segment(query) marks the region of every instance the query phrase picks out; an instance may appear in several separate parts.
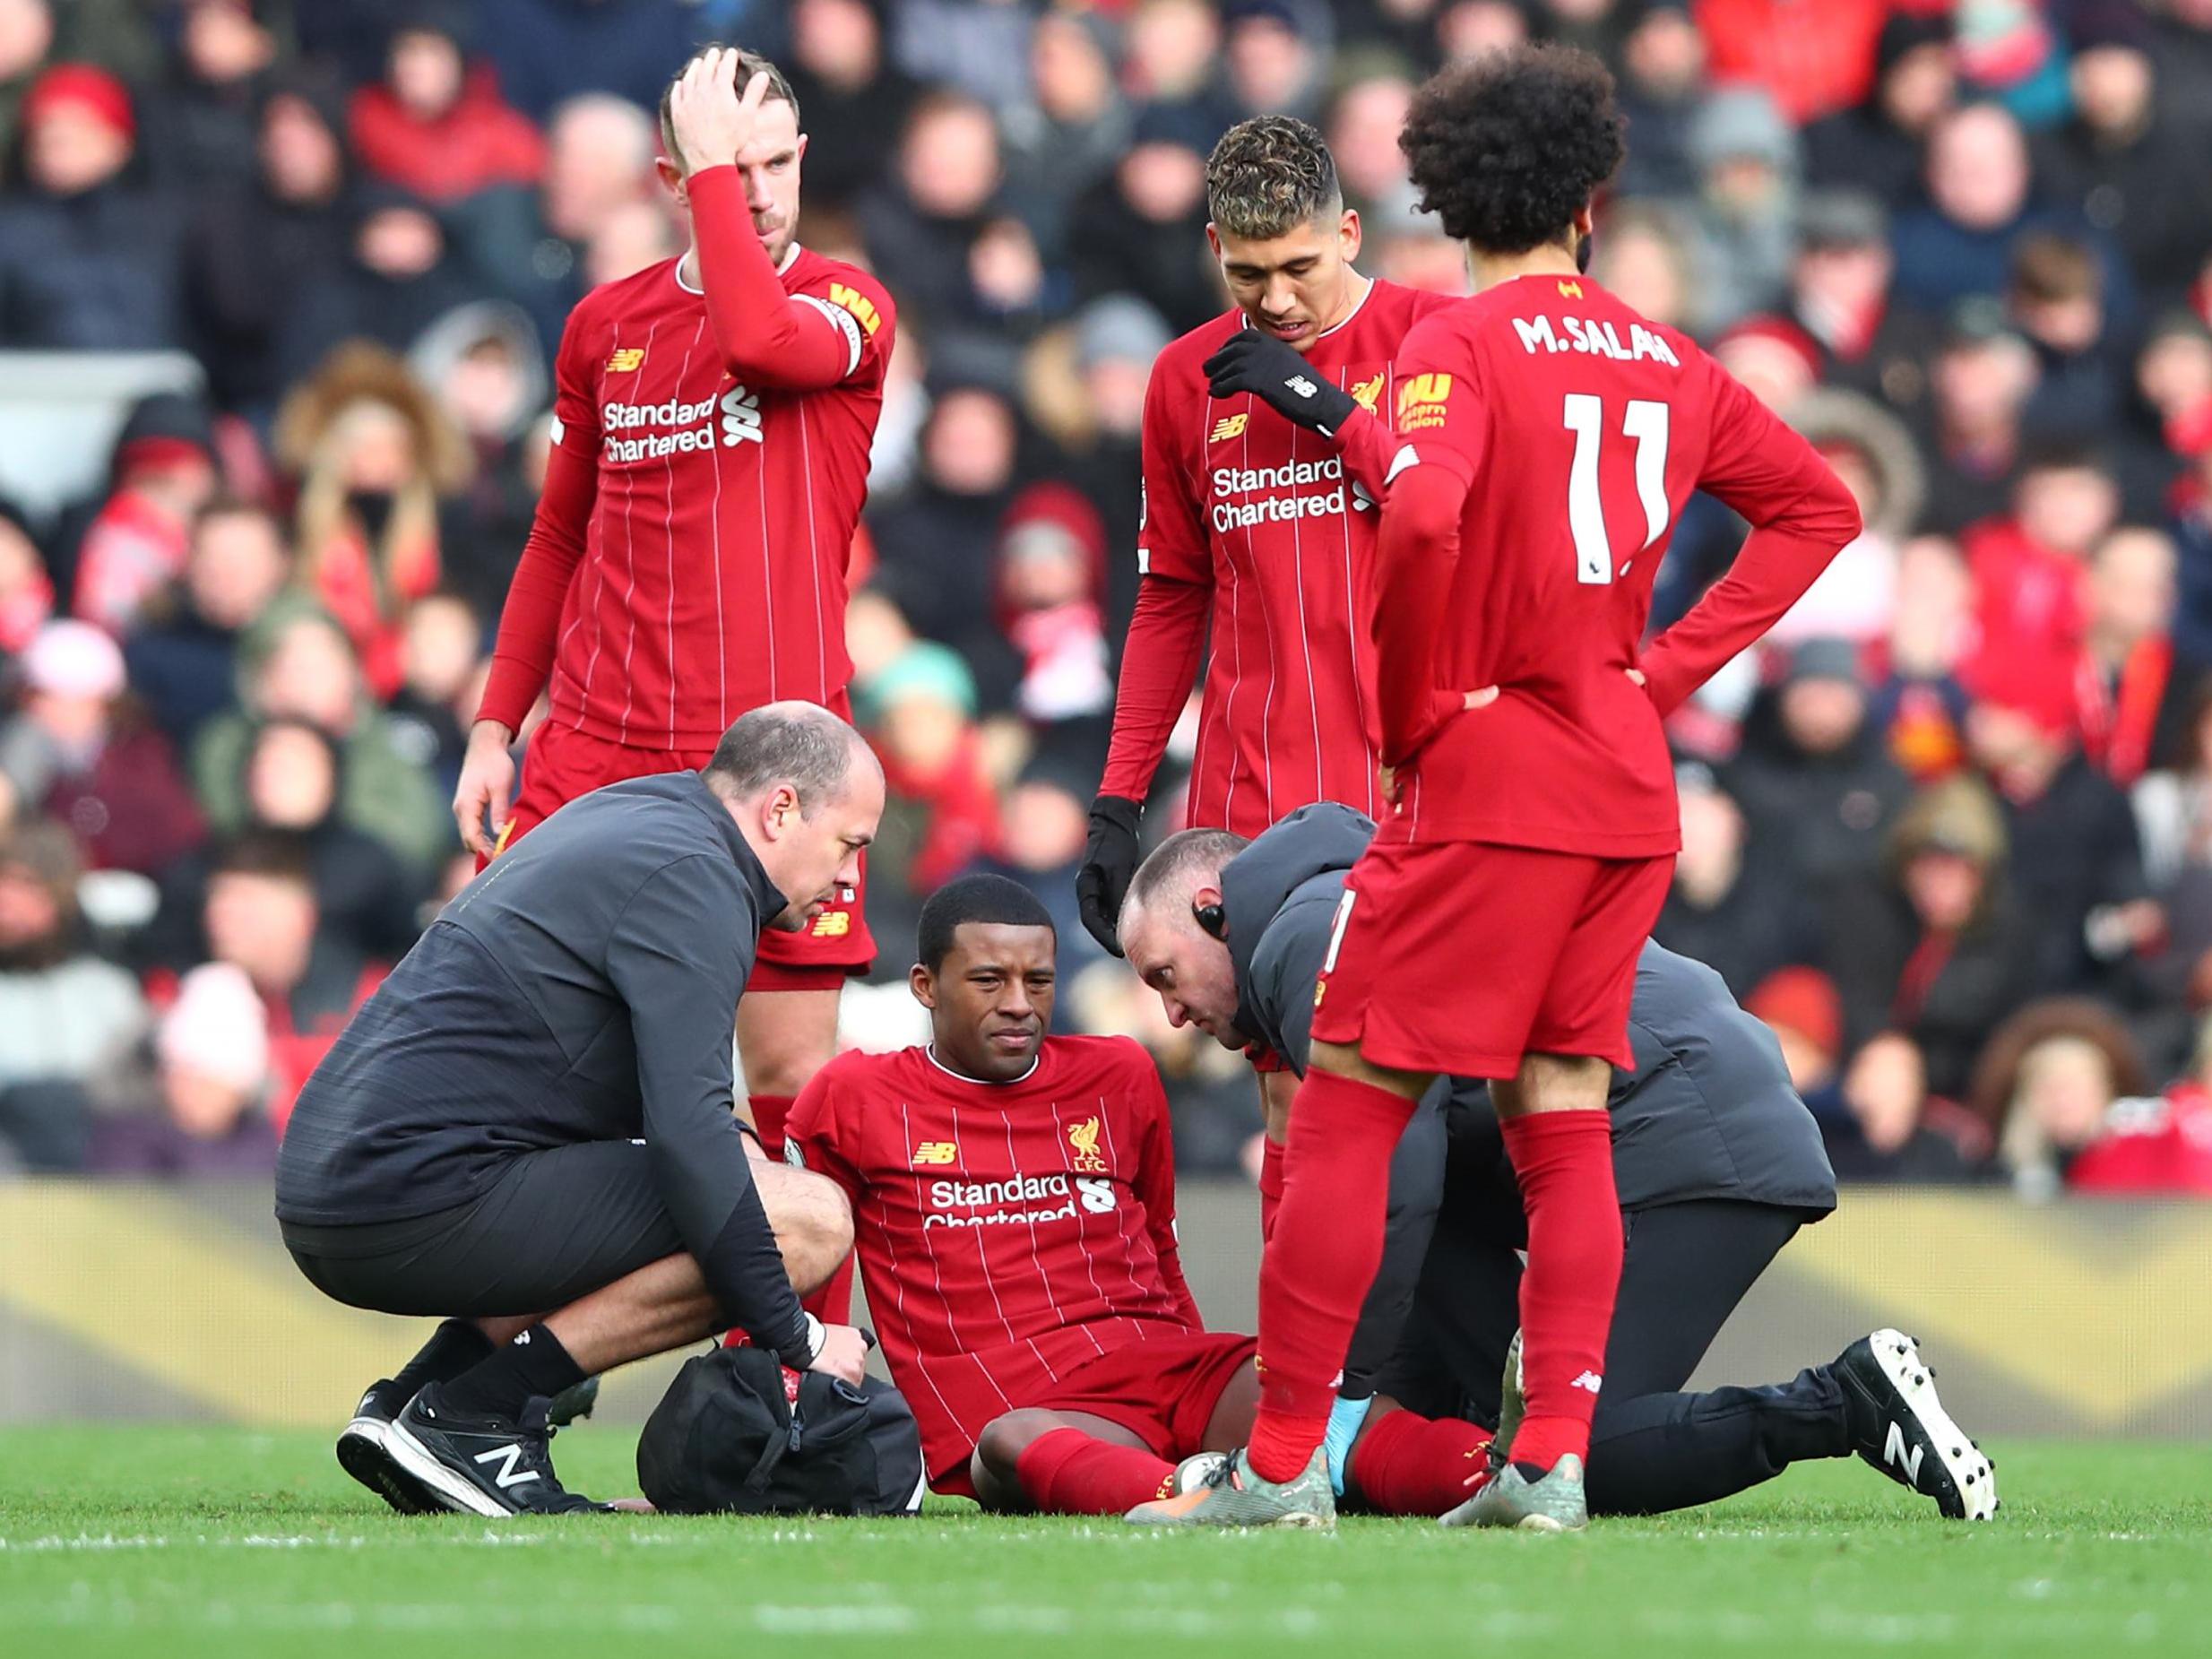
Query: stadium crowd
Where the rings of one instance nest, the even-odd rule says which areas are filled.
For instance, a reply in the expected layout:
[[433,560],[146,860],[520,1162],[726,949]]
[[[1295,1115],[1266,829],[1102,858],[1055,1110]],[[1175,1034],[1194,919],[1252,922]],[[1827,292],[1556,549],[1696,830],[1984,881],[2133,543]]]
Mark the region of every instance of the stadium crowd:
[[[550,354],[581,293],[678,252],[679,224],[654,178],[654,101],[694,41],[740,38],[785,65],[808,134],[803,241],[877,271],[901,307],[848,626],[858,707],[893,788],[868,892],[884,981],[901,977],[921,899],[963,870],[1001,870],[1035,890],[1059,923],[1066,1023],[1142,1035],[1169,1076],[1185,1168],[1236,1168],[1258,1127],[1249,1071],[1161,1009],[1078,926],[1073,895],[1136,583],[1137,427],[1154,356],[1224,305],[1205,237],[1204,157],[1228,123],[1263,109],[1309,116],[1330,138],[1373,273],[1440,289],[1465,284],[1456,248],[1413,210],[1395,137],[1413,86],[1444,60],[1528,36],[1569,39],[1606,57],[1631,117],[1629,164],[1599,220],[1592,274],[1643,313],[1685,329],[1821,447],[1859,495],[1868,528],[1775,634],[1677,715],[1684,845],[1659,938],[1712,964],[1777,1034],[1845,1178],[2212,1194],[2212,0],[1990,0],[1960,5],[1776,0],[0,0],[0,352],[185,350],[203,386],[138,401],[116,437],[105,489],[48,515],[0,507],[0,1167],[266,1174],[292,1094],[383,972],[471,871],[446,806],[543,468]],[[1700,497],[1660,574],[1656,625],[1678,617],[1732,557],[1744,527]],[[906,1041],[898,991],[847,1000],[855,1040]],[[1182,778],[1171,768],[1146,823],[1172,828]]]

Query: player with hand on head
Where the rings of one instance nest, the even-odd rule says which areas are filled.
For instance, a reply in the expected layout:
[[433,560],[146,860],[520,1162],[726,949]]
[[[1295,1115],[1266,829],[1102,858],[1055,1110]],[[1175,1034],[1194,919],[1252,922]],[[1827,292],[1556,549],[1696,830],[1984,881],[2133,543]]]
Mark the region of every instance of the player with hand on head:
[[[511,586],[454,805],[463,843],[487,858],[583,793],[622,779],[700,766],[733,719],[770,701],[798,697],[847,715],[847,562],[861,506],[895,324],[889,295],[869,274],[796,241],[805,140],[792,90],[773,65],[751,52],[709,46],[683,67],[662,97],[661,179],[691,221],[689,250],[586,295],[570,315],[557,358],[552,449],[538,512]],[[782,1113],[809,1075],[834,1053],[839,989],[873,959],[858,883],[799,933],[766,938],[737,1033],[752,1115],[770,1150],[781,1150]],[[541,690],[549,693],[549,713],[531,739],[518,797],[510,747]]]
[[[924,905],[911,989],[930,1013],[931,1042],[891,1055],[845,1054],[817,1076],[793,1112],[790,1148],[809,1171],[829,1175],[851,1202],[859,1261],[893,1378],[915,1410],[932,1485],[998,1508],[1117,1515],[1171,1488],[1184,1461],[1204,1469],[1245,1437],[1257,1396],[1249,1336],[1205,1331],[1182,1277],[1176,1231],[1171,1126],[1156,1066],[1128,1038],[1046,1037],[1054,1003],[1056,934],[1035,896],[1002,877],[975,876],[947,884]],[[1439,1514],[1461,1500],[1491,1437],[1462,1421],[1429,1426],[1410,1465],[1402,1442],[1390,1467],[1369,1467],[1370,1494],[1403,1513]]]
[[[1624,1246],[1605,1111],[1612,1066],[1633,1064],[1627,1027],[1637,960],[1665,895],[1680,834],[1663,716],[1782,615],[1861,528],[1852,496],[1810,448],[1684,336],[1637,315],[1583,274],[1594,197],[1624,154],[1611,75],[1586,52],[1542,45],[1493,53],[1439,73],[1416,96],[1401,141],[1425,203],[1465,246],[1477,291],[1415,324],[1395,362],[1396,438],[1370,601],[1389,811],[1349,880],[1315,995],[1311,1065],[1291,1114],[1282,1203],[1263,1264],[1260,1300],[1262,1399],[1252,1436],[1215,1498],[1179,1518],[1235,1525],[1257,1509],[1327,1509],[1322,1447],[1351,1330],[1380,1257],[1389,1160],[1417,1102],[1439,1073],[1487,1078],[1527,1213],[1529,1266],[1520,1286],[1528,1403],[1507,1466],[1477,1494],[1473,1519],[1485,1525],[1571,1531],[1587,1519],[1583,1474]],[[1644,648],[1653,579],[1683,503],[1702,487],[1753,526],[1732,568],[1678,625]],[[1468,937],[1503,942],[1496,972],[1467,972]]]
[[[1234,307],[1171,344],[1154,366],[1143,418],[1139,596],[1124,649],[1110,750],[1076,890],[1085,928],[1119,955],[1112,925],[1140,857],[1140,811],[1211,640],[1186,822],[1255,835],[1293,808],[1327,799],[1378,812],[1373,656],[1358,618],[1371,583],[1378,504],[1393,445],[1387,415],[1395,387],[1392,360],[1411,326],[1446,300],[1360,272],[1361,219],[1344,205],[1333,156],[1314,127],[1287,116],[1260,116],[1231,126],[1207,161],[1208,238]],[[1274,1211],[1291,1080],[1259,1056],[1268,1132],[1261,1182],[1264,1226]]]
[[[1681,1392],[1722,1325],[1796,1230],[1836,1207],[1835,1180],[1815,1123],[1793,1088],[1776,1040],[1704,965],[1646,943],[1638,963],[1629,1028],[1636,1065],[1612,1074],[1609,1115],[1626,1250],[1593,1436],[1586,1498],[1594,1514],[1647,1514],[1706,1503],[1767,1481],[1793,1462],[1855,1455],[1957,1518],[1990,1518],[1998,1506],[1992,1465],[1948,1418],[1911,1339],[1879,1331],[1783,1385]],[[1518,1433],[1517,1293],[1526,1221],[1486,1086],[1477,1078],[1447,1078],[1433,1088],[1402,1139],[1391,1171],[1387,1242],[1348,1356],[1326,1442],[1337,1497],[1373,1498],[1372,1484],[1421,1471],[1433,1430],[1398,1409],[1498,1424],[1489,1466],[1501,1468]],[[1350,874],[1376,828],[1351,808],[1326,803],[1302,808],[1252,842],[1222,831],[1185,831],[1163,842],[1141,867],[1118,924],[1132,966],[1160,996],[1172,1024],[1195,1025],[1232,1050],[1257,1040],[1301,1072],[1309,1056],[1314,987]],[[1471,938],[1468,972],[1505,954]],[[1447,1524],[1473,1517],[1471,1500],[1456,1499]]]

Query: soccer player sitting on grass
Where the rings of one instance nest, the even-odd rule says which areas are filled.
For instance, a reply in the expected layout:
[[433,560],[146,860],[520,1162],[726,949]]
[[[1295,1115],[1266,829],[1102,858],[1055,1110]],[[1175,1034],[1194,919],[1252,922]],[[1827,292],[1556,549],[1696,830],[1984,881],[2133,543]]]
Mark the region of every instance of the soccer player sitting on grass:
[[[1119,1514],[1173,1487],[1179,1462],[1241,1443],[1258,1393],[1249,1335],[1206,1332],[1182,1276],[1175,1231],[1173,1162],[1168,1107],[1154,1064],[1140,1045],[1121,1037],[1045,1037],[1054,1003],[1055,929],[1029,892],[999,877],[971,877],[945,886],[923,908],[912,991],[931,1012],[933,1041],[889,1055],[845,1054],[819,1074],[793,1109],[788,1153],[841,1187],[853,1205],[857,1253],[872,1316],[894,1380],[916,1412],[932,1486],[998,1508]],[[1370,1464],[1354,1449],[1352,1472],[1372,1506],[1436,1515],[1461,1500],[1491,1437],[1468,1421],[1429,1421],[1405,1413]]]

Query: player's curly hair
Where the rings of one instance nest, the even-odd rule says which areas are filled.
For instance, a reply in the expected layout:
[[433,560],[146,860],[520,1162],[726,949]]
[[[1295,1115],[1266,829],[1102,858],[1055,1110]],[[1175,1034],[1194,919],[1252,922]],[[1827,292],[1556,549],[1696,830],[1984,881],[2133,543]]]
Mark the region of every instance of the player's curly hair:
[[1326,214],[1333,219],[1342,209],[1342,194],[1335,162],[1320,132],[1307,122],[1288,116],[1265,115],[1240,121],[1225,133],[1208,158],[1205,173],[1209,218],[1221,232],[1249,240],[1270,240]]
[[1567,237],[1574,216],[1617,168],[1624,156],[1623,119],[1616,107],[1613,78],[1596,57],[1578,48],[1544,43],[1492,52],[1439,73],[1416,93],[1399,140],[1424,210],[1437,212],[1447,234],[1484,251],[1514,255]]

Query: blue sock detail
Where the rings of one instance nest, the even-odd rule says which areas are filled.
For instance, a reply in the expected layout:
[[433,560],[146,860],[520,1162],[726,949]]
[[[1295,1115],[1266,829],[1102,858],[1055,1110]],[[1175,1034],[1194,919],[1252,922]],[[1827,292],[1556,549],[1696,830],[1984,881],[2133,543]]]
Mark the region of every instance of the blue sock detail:
[[1372,1406],[1372,1395],[1354,1400],[1339,1395],[1333,1404],[1325,1439],[1327,1465],[1334,1494],[1340,1499],[1344,1494],[1346,1465],[1352,1446]]

